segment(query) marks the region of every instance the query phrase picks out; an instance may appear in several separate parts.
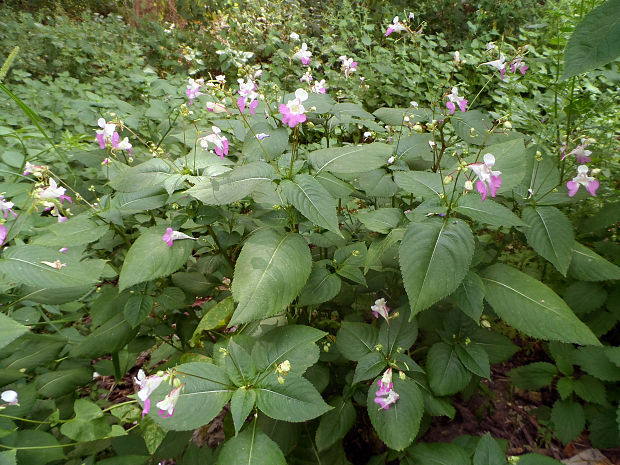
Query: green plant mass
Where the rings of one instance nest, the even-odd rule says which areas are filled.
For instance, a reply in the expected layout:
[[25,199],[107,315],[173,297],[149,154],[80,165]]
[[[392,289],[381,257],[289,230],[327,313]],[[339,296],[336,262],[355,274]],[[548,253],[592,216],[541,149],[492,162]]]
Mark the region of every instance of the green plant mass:
[[542,465],[594,453],[601,464],[620,461],[620,347],[619,55],[619,0],[499,1],[303,1],[72,0],[67,2],[10,0],[0,7],[0,464],[21,465],[199,465],[345,465]]

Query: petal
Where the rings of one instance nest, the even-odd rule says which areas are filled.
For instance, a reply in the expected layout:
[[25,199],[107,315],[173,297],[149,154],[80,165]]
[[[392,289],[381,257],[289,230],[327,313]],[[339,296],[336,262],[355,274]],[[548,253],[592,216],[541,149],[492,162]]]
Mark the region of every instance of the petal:
[[573,181],[568,181],[566,184],[566,185],[568,189],[568,195],[569,197],[573,197],[576,193],[578,191],[579,185],[579,184]]
[[476,187],[478,191],[482,196],[482,200],[483,202],[486,198],[488,191],[488,189],[487,184],[479,180],[476,183]]
[[446,106],[449,110],[451,115],[453,115],[455,111],[455,106],[453,102],[449,101],[447,103],[446,101]]
[[600,184],[598,180],[592,180],[594,181],[590,181],[586,186],[586,190],[590,193],[591,196],[595,196],[596,195],[596,191],[599,187]]

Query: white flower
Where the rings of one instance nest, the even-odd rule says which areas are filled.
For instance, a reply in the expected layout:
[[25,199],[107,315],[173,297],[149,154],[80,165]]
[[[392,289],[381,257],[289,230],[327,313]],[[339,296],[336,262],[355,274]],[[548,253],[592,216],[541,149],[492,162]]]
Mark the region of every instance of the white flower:
[[10,390],[6,390],[8,391],[3,391],[0,395],[1,400],[7,404],[10,405],[19,405],[18,400],[18,394],[16,391]]
[[295,33],[297,32],[292,32],[289,37],[290,37],[290,39],[294,41],[298,41],[300,38],[299,34]]
[[174,412],[176,404],[180,396],[181,386],[174,389],[161,401],[156,404],[157,408],[159,408],[158,414],[161,415],[165,418],[172,416]]
[[307,65],[310,63],[310,59],[312,55],[312,53],[308,48],[307,44],[304,42],[299,50],[293,55],[292,59],[297,59],[301,61],[303,65]]
[[49,185],[44,189],[39,191],[36,196],[41,199],[52,199],[59,198],[65,194],[66,189],[62,187],[59,187],[53,178],[49,178]]

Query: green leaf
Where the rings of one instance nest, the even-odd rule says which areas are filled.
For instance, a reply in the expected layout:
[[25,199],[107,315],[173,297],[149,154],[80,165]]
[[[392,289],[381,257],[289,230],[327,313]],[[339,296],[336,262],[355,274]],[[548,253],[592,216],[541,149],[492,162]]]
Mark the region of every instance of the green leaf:
[[459,359],[464,366],[472,373],[483,378],[490,379],[490,366],[488,354],[486,352],[483,348],[475,343],[471,343],[464,346],[456,344],[455,349]]
[[620,279],[620,267],[613,264],[583,245],[575,241],[573,247],[572,254],[572,258],[569,270],[570,275],[582,281],[597,281],[616,280]]
[[550,457],[544,455],[533,453],[525,454],[519,457],[518,465],[562,465],[562,462],[556,460]]
[[573,393],[574,389],[574,384],[572,378],[561,378],[557,381],[556,388],[562,399],[566,399]]
[[375,142],[374,143],[357,146],[350,146],[320,149],[309,153],[308,159],[313,168],[317,169],[317,174],[323,171],[328,171],[334,173],[360,173],[370,171],[381,167],[387,164],[387,160],[393,154],[393,147],[387,144]]
[[200,344],[200,340],[204,331],[208,331],[219,327],[226,326],[226,319],[233,313],[234,307],[234,302],[232,296],[229,296],[216,304],[215,306],[208,310],[206,314],[201,319],[192,336],[190,343],[193,346]]
[[528,390],[537,390],[550,385],[558,372],[557,368],[553,364],[545,362],[535,362],[530,364],[518,367],[513,369],[508,372],[508,376],[513,384],[521,389]]
[[17,465],[16,457],[17,451],[15,450],[8,450],[6,451],[0,452],[0,465]]
[[334,264],[336,269],[336,273],[341,276],[363,285],[366,286],[366,280],[360,269],[364,264],[366,257],[367,251],[365,243],[361,242],[357,242],[340,248],[335,251],[334,256]]
[[238,387],[247,386],[251,384],[256,374],[256,367],[248,351],[237,342],[243,343],[243,336],[238,336],[229,339],[227,346],[227,353],[225,357],[225,369],[231,381]]
[[284,456],[277,444],[261,431],[256,428],[255,423],[235,437],[228,440],[223,446],[219,456],[217,465],[286,465],[286,461]]
[[500,318],[510,325],[530,336],[546,340],[556,340],[586,345],[601,345],[598,340],[586,325],[579,320],[562,299],[549,288],[537,280],[509,266],[501,264],[496,264],[485,269],[481,274],[486,290],[486,298]]
[[325,171],[324,171],[315,175],[315,179],[320,182],[331,195],[336,198],[345,198],[356,189],[350,184]]
[[156,226],[147,230],[133,243],[126,256],[120,273],[119,284],[119,290],[121,291],[139,283],[170,275],[185,264],[191,254],[194,243],[187,239],[174,241],[173,246],[169,247],[162,239],[166,229],[165,227]]
[[164,183],[174,177],[179,178],[183,177],[175,169],[163,160],[158,158],[155,158],[135,166],[129,167],[122,165],[124,169],[110,180],[110,184],[116,191],[131,193],[140,191],[152,188],[163,187]]
[[237,435],[247,419],[256,402],[257,396],[256,391],[252,390],[248,390],[243,387],[236,390],[232,396],[230,405],[230,409],[233,420],[235,431],[235,435]]
[[123,311],[125,320],[131,324],[132,328],[136,327],[149,316],[154,304],[154,298],[148,295],[138,294],[139,295],[134,295],[129,298],[126,303]]
[[0,366],[7,369],[12,369],[21,371],[25,370],[27,371],[45,364],[55,359],[60,350],[67,344],[63,341],[60,341],[50,336],[37,335],[31,339],[29,336],[23,337],[22,342],[12,354],[0,362]]
[[367,399],[368,414],[372,424],[380,439],[391,449],[402,450],[410,445],[418,433],[422,416],[424,412],[424,402],[422,394],[416,383],[411,379],[407,377],[403,380],[396,375],[393,379],[393,389],[401,397],[387,409],[381,409],[374,400],[376,396],[378,378],[374,380],[369,389]]
[[595,403],[602,405],[607,405],[606,394],[606,389],[603,383],[594,377],[589,375],[582,375],[581,377],[573,381],[573,388],[575,393],[585,401]]
[[301,375],[318,360],[319,352],[315,342],[324,337],[326,333],[315,328],[298,324],[300,325],[289,325],[275,328],[261,337],[252,350],[252,357],[256,366],[259,371],[271,370],[276,365],[286,360],[291,363],[291,373]]
[[167,432],[156,423],[150,416],[146,416],[140,423],[140,429],[142,432],[143,439],[147,449],[150,454],[154,454],[165,439]]
[[316,262],[305,286],[302,290],[299,296],[299,305],[317,305],[331,300],[340,292],[341,286],[341,279],[335,274],[330,272],[322,265],[316,265]]
[[617,419],[617,411],[612,408],[607,408],[602,410],[596,415],[590,418],[589,431],[589,439],[593,447],[600,448],[616,448],[620,442],[620,437]]
[[399,224],[403,216],[399,208],[380,208],[378,209],[365,212],[361,212],[356,215],[357,219],[362,222],[367,229],[371,231],[387,234]]
[[177,402],[173,416],[168,418],[164,418],[158,414],[155,404],[164,398],[169,392],[171,388],[168,382],[163,382],[151,395],[152,406],[150,416],[156,423],[166,430],[184,431],[192,430],[207,424],[218,414],[231,397],[234,391],[230,386],[230,381],[223,369],[210,363],[202,362],[192,362],[176,366],[177,377],[184,385]]
[[103,413],[99,407],[91,401],[84,399],[77,399],[74,405],[75,417],[61,426],[61,433],[75,441],[86,442],[104,438],[109,435],[111,431],[111,427],[106,420]]
[[551,421],[553,425],[553,431],[556,437],[566,444],[578,437],[585,427],[585,415],[582,406],[578,403],[566,400],[557,400],[554,405],[551,412]]
[[399,260],[405,288],[409,297],[412,312],[411,317],[430,306],[442,298],[450,294],[459,286],[469,269],[474,249],[474,242],[472,233],[468,225],[460,220],[452,219],[445,221],[433,219],[419,223],[411,223],[405,233],[399,249]]
[[387,361],[385,355],[378,351],[374,351],[367,354],[360,358],[356,367],[352,383],[353,385],[358,383],[375,377],[387,367]]
[[581,347],[573,355],[575,363],[579,364],[584,371],[604,381],[615,382],[620,381],[620,367],[619,367],[610,361],[606,354],[606,348],[602,347]]
[[[272,160],[276,160],[287,148],[289,136],[285,127],[273,128],[267,123],[261,122],[254,125],[246,134],[242,150],[243,155],[245,155],[249,161],[266,161],[267,157]],[[259,141],[255,136],[262,133],[270,136]]]
[[266,229],[256,233],[247,240],[236,262],[232,287],[233,296],[238,305],[230,322],[230,326],[259,319],[263,319],[283,312],[303,288],[311,272],[312,262],[310,251],[307,244],[299,234],[289,233],[284,235],[271,229]]
[[36,384],[38,388],[38,392],[41,396],[51,398],[56,398],[66,394],[75,392],[76,388],[88,384],[92,379],[92,369],[85,367],[63,370],[57,370],[47,373],[41,375],[36,378]]
[[122,349],[132,338],[135,333],[130,324],[124,319],[123,315],[119,313],[83,339],[71,349],[70,356],[77,358],[95,358],[105,354],[115,353]]
[[381,322],[378,341],[382,346],[382,351],[392,357],[394,354],[404,352],[412,346],[417,338],[418,332],[418,326],[415,320],[409,321],[406,316],[399,311],[399,315],[392,314],[389,323],[385,320]]
[[478,195],[463,195],[458,203],[458,206],[454,208],[455,211],[464,215],[479,223],[486,224],[496,227],[502,227],[509,228],[515,226],[528,226],[510,210],[502,205],[487,198],[483,203]]
[[0,349],[4,347],[16,339],[29,331],[27,327],[20,324],[8,317],[1,313],[0,314]]
[[487,351],[490,363],[500,363],[507,360],[519,350],[519,347],[512,343],[512,341],[507,337],[496,332],[479,328],[472,336],[473,339]]
[[560,273],[565,277],[572,257],[572,251],[574,240],[572,225],[568,219],[561,211],[554,207],[548,206],[540,206],[536,207],[528,207],[524,209],[522,215],[525,220],[531,226],[524,231],[529,245],[539,254],[546,259],[551,262]]
[[255,389],[257,393],[257,406],[264,413],[273,419],[291,422],[303,422],[318,417],[333,408],[326,404],[320,395],[309,381],[297,375],[290,373],[285,378],[284,384],[280,384],[274,374],[267,377],[259,383]]
[[427,358],[426,369],[430,386],[434,393],[440,396],[451,395],[456,393],[463,389],[469,382],[471,378],[471,374],[463,365],[460,361],[455,348],[443,342],[439,342],[434,344],[428,352]]
[[[56,438],[49,433],[32,429],[17,431],[0,439],[0,444],[16,448],[25,448],[17,451],[17,463],[20,465],[42,465],[54,461],[62,461],[65,457],[63,450]],[[30,447],[34,447],[38,449],[25,449]]]
[[400,188],[407,192],[411,193],[417,198],[424,198],[426,199],[439,197],[443,195],[442,180],[440,174],[421,171],[399,171],[394,173],[394,181]]
[[576,314],[580,315],[589,313],[601,307],[607,298],[607,293],[601,285],[588,282],[577,281],[570,284],[565,290],[563,296],[565,301]]
[[465,450],[455,444],[447,443],[419,443],[408,449],[410,457],[408,459],[407,465],[468,465],[471,463],[468,455]]
[[299,174],[293,178],[293,181],[285,180],[280,184],[283,193],[287,200],[309,220],[316,225],[329,230],[341,236],[342,235],[339,229],[336,211],[337,204],[335,200],[327,190],[323,187],[321,183],[311,176],[306,174]]
[[358,361],[367,354],[375,352],[375,348],[378,338],[378,331],[376,327],[363,323],[343,321],[341,325],[336,338],[336,345],[342,356],[349,360]]
[[564,57],[564,71],[561,79],[566,79],[602,66],[616,59],[620,54],[620,20],[620,0],[608,0],[607,2],[590,11],[572,33],[565,50]]
[[[39,288],[48,288],[53,289],[67,287],[87,286],[98,282],[106,262],[102,260],[90,260],[78,261],[74,258],[61,254],[57,250],[35,245],[20,245],[10,247],[4,251],[0,260],[0,273],[4,273],[4,279]],[[41,262],[53,263],[59,259],[61,264],[65,264],[59,269]]]
[[353,426],[356,418],[356,411],[350,399],[345,401],[342,397],[338,396],[329,402],[334,408],[322,416],[318,427],[316,431],[316,438],[315,440],[318,451],[322,451],[328,448],[344,437]]
[[61,223],[56,223],[45,229],[47,233],[35,237],[31,244],[53,247],[76,246],[90,243],[100,239],[110,228],[106,225],[99,225],[88,217],[89,216],[81,215]]
[[454,299],[457,305],[464,313],[477,322],[479,321],[483,311],[483,303],[485,291],[481,278],[474,271],[469,271],[461,284],[453,294]]
[[247,196],[262,183],[271,182],[276,176],[275,170],[270,164],[262,162],[255,162],[239,166],[219,176],[203,179],[193,187],[186,191],[187,193],[208,205],[222,205],[232,203],[242,199]]
[[506,458],[504,453],[498,442],[491,437],[490,433],[487,433],[481,437],[476,447],[473,458],[473,465],[504,465],[506,462]]
[[384,255],[392,246],[402,239],[405,231],[404,229],[393,229],[385,238],[372,241],[368,249],[364,265],[364,273],[367,273],[369,268],[377,266]]

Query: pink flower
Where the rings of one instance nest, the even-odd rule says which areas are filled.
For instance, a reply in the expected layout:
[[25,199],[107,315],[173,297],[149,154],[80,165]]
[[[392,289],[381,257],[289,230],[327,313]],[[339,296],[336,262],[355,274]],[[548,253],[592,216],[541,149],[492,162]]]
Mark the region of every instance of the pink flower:
[[339,57],[339,60],[342,61],[341,69],[344,73],[347,80],[350,75],[350,74],[357,71],[357,67],[358,63],[355,61],[353,61],[353,58],[349,58],[345,55]]
[[455,103],[457,104],[462,112],[465,112],[467,107],[467,100],[463,97],[459,97],[457,87],[452,87],[451,93],[448,96],[448,101],[446,102],[446,106],[449,110],[451,115],[453,115],[455,111]]
[[133,154],[133,151],[132,144],[129,142],[128,137],[126,137],[118,143],[118,140],[115,146],[116,149],[121,150],[127,151],[131,154]]
[[476,187],[478,191],[482,196],[482,202],[486,199],[488,193],[490,192],[491,196],[495,197],[497,190],[501,187],[502,181],[500,177],[501,173],[500,171],[493,171],[491,169],[495,163],[495,159],[493,155],[488,153],[483,156],[484,163],[474,163],[469,166],[478,177],[478,181],[476,183]]
[[258,100],[257,102],[258,94],[256,91],[258,87],[251,78],[248,78],[246,83],[243,79],[237,79],[240,87],[238,92],[240,96],[237,101],[237,105],[241,113],[243,113],[245,109],[246,105],[248,105],[253,116],[255,114],[255,110],[258,105]]
[[390,390],[385,397],[379,396],[375,397],[374,402],[380,405],[380,409],[388,410],[389,406],[397,402],[400,396],[394,390]]
[[210,143],[214,145],[214,149],[216,154],[222,159],[229,153],[229,143],[226,137],[221,134],[221,130],[216,126],[212,126],[212,134],[206,136],[200,139],[201,146],[204,150],[208,150],[209,144]]
[[519,56],[518,56],[512,60],[509,65],[512,73],[516,73],[517,69],[521,72],[523,76],[529,67],[523,62],[523,58]]
[[502,54],[500,54],[500,58],[496,60],[484,63],[481,64],[486,65],[487,65],[495,68],[500,71],[501,78],[503,81],[506,71],[506,67],[505,56]]
[[98,120],[98,125],[101,129],[96,130],[96,139],[99,143],[101,149],[105,149],[107,143],[115,144],[115,139],[117,143],[119,137],[117,132],[115,131],[116,127],[116,123],[107,123],[103,117]]
[[574,149],[570,152],[563,155],[561,159],[562,160],[568,156],[575,155],[577,162],[581,165],[591,161],[590,156],[593,153],[589,150],[584,149],[589,145],[591,141],[587,139],[583,138],[581,140],[581,144]]
[[583,185],[592,197],[596,195],[596,191],[600,185],[599,181],[594,178],[586,175],[590,169],[585,165],[580,165],[577,169],[578,175],[571,180],[566,183],[568,189],[568,193],[569,197],[573,197],[577,192],[580,185]]
[[9,201],[5,200],[4,196],[0,194],[0,210],[6,220],[8,217],[9,212],[15,217],[17,217],[17,214],[13,211],[14,203]]
[[389,25],[385,33],[385,37],[388,37],[391,33],[396,32],[406,31],[408,29],[401,22],[400,24],[399,17],[395,16],[391,25]]
[[46,169],[46,167],[38,165],[31,164],[31,163],[27,161],[25,165],[23,175],[26,176],[30,174],[34,174],[35,176],[40,178],[42,176],[42,172]]
[[307,44],[304,42],[299,50],[294,54],[292,58],[295,59],[300,60],[301,62],[304,66],[308,66],[311,60],[310,60],[312,56],[312,53],[308,48]]
[[380,298],[382,299],[377,299],[371,309],[374,317],[377,318],[381,316],[388,322],[388,315],[390,308],[386,304],[385,298]]
[[193,100],[199,96],[204,94],[199,90],[204,84],[204,79],[199,79],[195,80],[192,78],[188,78],[188,84],[186,90],[186,94],[189,100],[189,105],[193,104]]
[[8,230],[7,229],[4,225],[0,224],[0,245],[4,244],[5,241],[8,234]]
[[288,124],[292,129],[298,124],[306,121],[305,109],[302,102],[308,99],[308,93],[302,89],[297,89],[295,93],[296,98],[287,102],[287,104],[281,104],[279,107],[279,111],[282,115],[282,120],[283,124]]
[[392,375],[392,369],[390,366],[384,373],[382,377],[378,382],[379,390],[376,391],[375,396],[374,402],[380,405],[380,409],[386,410],[399,399],[399,395],[393,390]]
[[320,94],[318,93],[325,94],[326,92],[325,83],[326,81],[324,80],[320,80],[322,81],[315,81],[314,85],[310,88],[311,93],[315,93]]
[[146,377],[145,373],[141,368],[138,373],[137,377],[134,377],[134,381],[140,389],[137,395],[140,400],[144,402],[144,407],[142,413],[142,417],[149,413],[150,409],[150,395],[157,389],[164,379],[162,376],[153,375]]
[[223,104],[219,103],[211,102],[207,102],[206,105],[207,110],[216,113],[220,113],[227,112],[226,108]]
[[164,418],[169,418],[174,414],[175,406],[178,401],[182,387],[182,385],[172,390],[162,401],[161,401],[156,404],[159,410],[158,413],[160,415]]
[[166,233],[162,236],[162,240],[169,246],[167,247],[172,247],[175,240],[181,240],[186,239],[197,240],[191,236],[185,234],[178,231],[175,231],[171,228],[167,228]]

